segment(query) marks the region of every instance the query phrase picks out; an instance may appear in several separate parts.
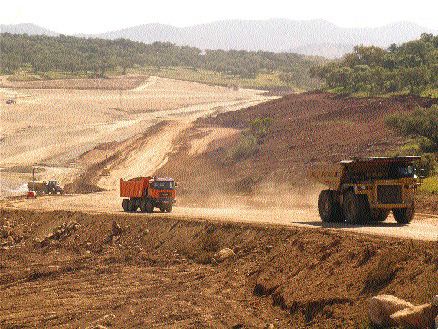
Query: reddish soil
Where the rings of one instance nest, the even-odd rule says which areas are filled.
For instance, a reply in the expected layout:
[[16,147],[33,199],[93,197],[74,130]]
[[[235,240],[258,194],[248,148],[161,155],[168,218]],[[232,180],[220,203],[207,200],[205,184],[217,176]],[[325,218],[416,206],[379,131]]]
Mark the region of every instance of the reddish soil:
[[[159,172],[176,178],[181,184],[181,194],[194,201],[200,194],[204,198],[222,193],[234,194],[239,193],[258,193],[260,185],[271,185],[270,189],[279,193],[288,193],[288,189],[298,190],[304,193],[313,189],[314,182],[307,180],[306,170],[314,162],[334,162],[357,156],[374,156],[394,154],[407,140],[386,128],[385,117],[391,114],[413,111],[417,106],[428,107],[438,100],[412,96],[406,97],[378,98],[356,98],[342,97],[328,93],[312,92],[309,93],[287,95],[282,98],[238,111],[224,113],[217,116],[198,120],[196,126],[182,137],[179,149],[164,167]],[[199,129],[207,127],[224,127],[244,129],[248,127],[251,120],[265,117],[272,118],[272,125],[268,135],[255,153],[246,159],[239,161],[227,161],[227,152],[239,141],[239,134],[211,143],[207,152],[196,157],[188,155],[189,145],[187,141],[199,134]],[[424,204],[419,211],[437,208],[433,206],[433,201],[438,199],[432,196],[432,204]]]
[[[234,224],[192,219],[180,220],[157,214],[152,216],[136,215],[87,214],[61,211],[49,212],[0,210],[0,300],[0,324],[1,328],[50,327],[106,327],[259,328],[272,324],[277,328],[291,327],[298,328],[348,328],[367,327],[366,301],[370,296],[380,293],[394,294],[417,304],[428,302],[438,292],[435,283],[438,279],[438,256],[435,242],[414,241],[294,227],[289,228],[251,224]],[[217,251],[224,247],[232,248],[236,255],[219,264],[211,259]]]

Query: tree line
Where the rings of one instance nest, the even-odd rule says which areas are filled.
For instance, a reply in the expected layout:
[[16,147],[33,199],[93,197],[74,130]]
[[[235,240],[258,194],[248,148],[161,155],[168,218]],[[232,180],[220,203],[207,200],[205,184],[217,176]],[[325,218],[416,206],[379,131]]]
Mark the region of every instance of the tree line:
[[104,77],[109,71],[119,69],[124,73],[130,68],[147,66],[157,68],[174,67],[181,66],[196,69],[204,69],[245,78],[254,78],[259,73],[280,72],[280,78],[286,82],[293,82],[298,86],[307,88],[315,86],[316,79],[310,77],[309,69],[323,59],[290,53],[275,53],[262,51],[224,50],[209,50],[203,51],[195,47],[181,46],[166,42],[157,42],[150,44],[146,44],[125,39],[111,40],[92,38],[83,38],[61,35],[56,37],[20,35],[3,33],[0,36],[0,52],[1,74],[12,74],[26,66],[36,73],[59,71],[77,73],[91,73],[95,76]]
[[420,94],[426,90],[438,88],[438,35],[423,33],[419,39],[407,42],[400,45],[393,44],[387,49],[371,46],[356,46],[352,53],[347,54],[340,60],[313,67],[310,75],[323,79],[328,88],[333,88],[340,92],[347,93],[363,92],[371,95],[395,92],[408,92],[412,94]]

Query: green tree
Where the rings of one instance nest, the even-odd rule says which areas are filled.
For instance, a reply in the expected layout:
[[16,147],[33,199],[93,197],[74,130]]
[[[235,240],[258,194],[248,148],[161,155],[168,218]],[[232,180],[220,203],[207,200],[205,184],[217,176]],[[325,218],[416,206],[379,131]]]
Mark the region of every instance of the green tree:
[[423,151],[431,151],[438,152],[438,105],[435,105],[428,109],[420,108],[409,114],[396,114],[389,116],[386,120],[386,124],[390,127],[403,134],[409,136],[414,136],[421,137],[423,140],[422,144],[428,147]]

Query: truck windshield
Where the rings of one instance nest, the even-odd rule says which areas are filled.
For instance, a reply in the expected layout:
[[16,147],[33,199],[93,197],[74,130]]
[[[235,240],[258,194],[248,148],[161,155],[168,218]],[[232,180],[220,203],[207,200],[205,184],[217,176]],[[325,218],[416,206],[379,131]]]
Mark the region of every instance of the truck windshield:
[[394,166],[390,168],[390,178],[397,178],[414,177],[414,167],[411,165],[407,165],[409,166]]
[[174,185],[175,185],[174,181],[155,181],[153,185],[154,188],[157,189],[163,189],[161,190],[170,189],[174,189]]

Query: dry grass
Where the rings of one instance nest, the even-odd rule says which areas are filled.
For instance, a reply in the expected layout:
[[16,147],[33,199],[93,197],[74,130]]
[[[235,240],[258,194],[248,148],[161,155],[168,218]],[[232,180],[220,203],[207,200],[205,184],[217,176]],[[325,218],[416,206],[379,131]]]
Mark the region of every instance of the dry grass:
[[130,76],[126,77],[117,77],[102,79],[104,78],[94,79],[65,79],[43,80],[19,81],[11,81],[7,79],[3,79],[0,84],[0,87],[6,88],[25,89],[65,89],[88,90],[128,90],[137,87],[143,83],[148,79],[148,76]]

